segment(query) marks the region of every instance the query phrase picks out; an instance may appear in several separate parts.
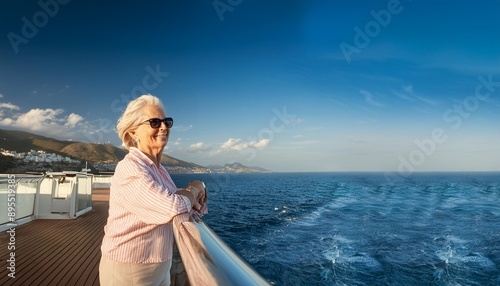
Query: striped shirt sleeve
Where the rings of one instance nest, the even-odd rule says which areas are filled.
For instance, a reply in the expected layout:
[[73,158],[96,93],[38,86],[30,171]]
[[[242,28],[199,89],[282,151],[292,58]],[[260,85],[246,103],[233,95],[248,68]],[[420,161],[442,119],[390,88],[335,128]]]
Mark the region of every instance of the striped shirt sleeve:
[[164,224],[170,222],[174,216],[183,213],[190,212],[191,206],[188,199],[183,196],[175,194],[176,189],[162,186],[157,182],[161,176],[159,169],[154,166],[150,166],[142,160],[136,160],[132,156],[131,160],[124,160],[118,164],[113,181],[115,189],[120,191],[116,193],[117,202],[123,207],[138,217],[138,219],[147,224]]

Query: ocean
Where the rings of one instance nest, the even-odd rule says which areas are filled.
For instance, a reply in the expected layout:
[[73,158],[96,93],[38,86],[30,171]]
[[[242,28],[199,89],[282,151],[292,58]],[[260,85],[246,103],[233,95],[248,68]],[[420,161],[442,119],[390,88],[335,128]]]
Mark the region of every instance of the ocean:
[[415,173],[407,178],[386,176],[382,173],[269,173],[247,174],[209,174],[171,175],[178,187],[185,186],[190,179],[205,180],[209,194],[209,213],[203,217],[203,221],[238,254],[266,279],[275,285],[500,285],[500,173]]

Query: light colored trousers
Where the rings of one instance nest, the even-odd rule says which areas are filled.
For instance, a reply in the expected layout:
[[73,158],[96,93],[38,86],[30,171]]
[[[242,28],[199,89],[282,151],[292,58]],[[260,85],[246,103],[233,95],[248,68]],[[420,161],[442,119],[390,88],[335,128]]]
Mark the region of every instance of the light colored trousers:
[[172,264],[172,260],[160,263],[142,264],[133,264],[114,262],[102,257],[101,258],[99,269],[99,274],[100,284],[103,286],[127,286],[131,285],[138,286],[170,286],[170,269]]

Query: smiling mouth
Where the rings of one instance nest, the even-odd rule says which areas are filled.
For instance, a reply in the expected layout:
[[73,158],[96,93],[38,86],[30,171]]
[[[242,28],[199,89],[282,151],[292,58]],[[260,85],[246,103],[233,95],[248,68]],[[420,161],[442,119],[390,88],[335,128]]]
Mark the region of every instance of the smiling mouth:
[[160,137],[168,135],[165,133],[159,133],[161,134],[157,134],[156,137]]

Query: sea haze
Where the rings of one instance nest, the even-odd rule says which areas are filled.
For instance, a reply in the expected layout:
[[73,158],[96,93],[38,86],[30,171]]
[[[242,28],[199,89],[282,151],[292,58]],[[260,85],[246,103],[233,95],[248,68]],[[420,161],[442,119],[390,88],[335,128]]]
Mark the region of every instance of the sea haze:
[[179,188],[194,178],[206,181],[209,196],[209,213],[203,219],[206,224],[265,278],[276,285],[500,285],[500,173],[418,173],[396,182],[388,180],[384,173],[288,173],[171,175]]

